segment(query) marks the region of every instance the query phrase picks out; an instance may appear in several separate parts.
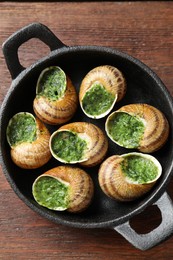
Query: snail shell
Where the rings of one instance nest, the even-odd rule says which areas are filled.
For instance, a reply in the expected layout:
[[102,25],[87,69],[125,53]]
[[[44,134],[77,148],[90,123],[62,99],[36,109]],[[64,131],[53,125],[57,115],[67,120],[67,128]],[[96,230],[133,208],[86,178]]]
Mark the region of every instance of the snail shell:
[[[68,121],[72,118],[76,111],[78,103],[78,99],[76,91],[69,77],[65,75],[65,73],[58,67],[54,66],[44,69],[38,78],[36,96],[33,103],[33,107],[34,111],[38,118],[45,123],[53,125],[60,124],[62,124]],[[55,70],[57,70],[57,73],[61,74],[64,80],[64,81],[57,84],[55,89],[55,86],[54,89],[54,93],[52,94],[53,98],[42,94],[42,91],[44,84],[41,84],[41,81],[45,74]],[[59,95],[61,96],[56,98],[56,94],[58,93],[58,87],[62,88],[62,90],[59,90],[61,95]],[[55,82],[53,82],[51,86],[51,89],[54,83]],[[62,84],[63,86],[59,85]]]
[[[49,144],[50,134],[48,130],[45,126],[39,119],[35,118],[32,114],[24,112],[23,112],[16,114],[9,122],[7,129],[7,139],[11,147],[11,157],[14,163],[21,168],[28,169],[33,169],[38,168],[42,166],[48,162],[51,157],[51,154],[49,148]],[[36,135],[35,140],[31,141],[26,141],[13,145],[12,144],[11,145],[9,133],[10,135],[10,127],[14,118],[15,118],[19,115],[25,115],[27,114],[28,115],[35,120],[36,131]]]
[[[118,155],[114,155],[106,159],[101,165],[99,171],[99,183],[102,190],[106,195],[116,200],[121,201],[131,201],[136,199],[149,192],[156,182],[159,177],[160,177],[162,170],[162,168],[160,164],[156,158],[152,156],[147,154],[137,153],[128,153],[130,154]],[[150,161],[154,163],[154,164],[157,168],[157,174],[154,179],[152,179],[147,182],[140,183],[140,181],[133,180],[127,177],[124,171],[122,166],[124,161],[125,164],[125,159],[132,156],[136,156],[136,158],[143,158],[147,160],[146,164]],[[143,173],[139,172],[142,174],[148,174],[144,171],[141,172]],[[135,172],[135,174],[139,174],[137,173]]]
[[112,109],[116,101],[120,101],[124,97],[126,90],[126,84],[125,79],[122,73],[116,68],[112,66],[108,65],[103,65],[95,68],[88,72],[82,81],[80,88],[79,95],[79,99],[81,107],[84,113],[89,117],[98,119],[103,117],[107,115]]
[[[79,168],[75,168],[68,166],[59,166],[49,170],[48,171],[41,175],[34,181],[32,191],[33,189],[33,195],[36,201],[41,205],[53,210],[68,210],[66,211],[77,213],[75,212],[80,212],[86,209],[90,204],[92,200],[94,191],[94,187],[93,182],[90,176],[83,170]],[[49,185],[47,185],[47,189],[46,194],[47,198],[43,198],[51,202],[51,199],[55,200],[56,197],[57,201],[57,204],[53,206],[42,201],[41,202],[42,191],[37,192],[36,187],[36,185],[41,178],[46,177],[46,176],[54,178],[66,187],[65,202],[62,206],[58,204],[58,200],[54,191]]]
[[[168,138],[169,132],[169,124],[165,116],[161,111],[154,107],[150,105],[146,104],[130,104],[122,107],[118,110],[109,115],[106,122],[106,131],[111,140],[118,144],[118,145],[123,146],[127,148],[136,148],[140,151],[146,153],[150,153],[155,151],[159,149],[164,145]],[[122,112],[132,116],[133,117],[139,119],[140,122],[142,122],[144,129],[142,134],[139,140],[138,141],[137,145],[133,146],[127,145],[127,146],[122,144],[117,140],[114,139],[110,132],[109,127],[110,122],[114,119],[117,114]],[[129,131],[127,130],[131,128],[128,124],[124,131]],[[134,134],[136,130],[137,129],[131,129],[130,131]],[[129,143],[130,145],[131,141],[129,138]]]
[[[93,124],[85,122],[73,122],[75,123],[71,123],[64,125],[51,135],[50,142],[50,149],[53,156],[58,160],[65,163],[79,163],[83,166],[90,167],[94,166],[98,164],[102,161],[106,154],[108,147],[108,141],[105,135],[100,128]],[[55,137],[56,139],[56,135],[64,131],[64,132],[68,131],[74,133],[81,139],[85,142],[86,142],[86,146],[83,152],[83,155],[78,160],[74,161],[66,161],[66,160],[59,157],[53,150],[53,141]],[[70,148],[64,146],[64,149],[68,149],[70,154],[71,152]],[[75,146],[75,141],[74,144]],[[78,148],[73,148],[76,149]]]

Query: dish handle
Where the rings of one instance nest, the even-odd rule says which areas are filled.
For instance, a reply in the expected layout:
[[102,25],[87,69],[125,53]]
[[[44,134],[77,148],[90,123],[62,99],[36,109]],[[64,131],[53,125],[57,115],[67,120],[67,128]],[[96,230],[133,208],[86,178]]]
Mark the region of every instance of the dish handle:
[[49,28],[44,25],[40,23],[32,23],[24,27],[13,34],[3,43],[2,48],[3,52],[6,62],[8,68],[11,75],[12,79],[15,79],[19,74],[21,72],[25,69],[20,63],[18,55],[18,50],[21,45],[29,40],[33,38],[37,38],[46,44],[50,49],[52,51],[59,48],[66,46],[66,45],[61,42],[49,29]]
[[119,233],[133,245],[137,248],[141,250],[146,250],[151,248],[159,244],[163,241],[167,239],[173,232],[173,203],[171,199],[167,193],[165,192],[160,198],[160,199],[153,204],[157,206],[160,210],[162,218],[162,221],[158,227],[150,232],[146,234],[137,234],[134,229],[131,228],[129,221],[116,227],[114,227],[114,231],[115,230]]

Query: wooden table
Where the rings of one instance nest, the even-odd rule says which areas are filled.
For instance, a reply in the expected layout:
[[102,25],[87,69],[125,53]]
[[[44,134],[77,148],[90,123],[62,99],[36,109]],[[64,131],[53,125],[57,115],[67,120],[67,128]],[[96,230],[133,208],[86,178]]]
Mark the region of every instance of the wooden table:
[[[0,43],[18,29],[32,22],[40,22],[46,25],[67,45],[93,45],[113,47],[125,52],[141,60],[155,71],[165,84],[169,91],[173,94],[173,2],[141,2],[54,2],[50,3],[42,2],[33,3],[21,2],[0,2]],[[15,194],[6,180],[1,169],[0,176],[0,259],[4,260],[37,259],[57,259],[61,260],[70,259],[100,259],[154,259],[173,259],[173,237],[154,248],[143,252],[135,248],[120,235],[116,232],[110,229],[77,229],[55,224],[39,216],[25,205]],[[43,56],[47,55],[49,51],[45,45],[37,40],[32,40],[28,43],[22,45],[19,50],[19,55],[22,65],[27,67]],[[159,211],[152,205],[140,215],[132,219],[131,224],[138,232],[148,232],[161,222]],[[0,55],[0,101],[2,101],[11,83],[11,79],[1,50]],[[172,180],[166,189],[173,200],[173,181]]]

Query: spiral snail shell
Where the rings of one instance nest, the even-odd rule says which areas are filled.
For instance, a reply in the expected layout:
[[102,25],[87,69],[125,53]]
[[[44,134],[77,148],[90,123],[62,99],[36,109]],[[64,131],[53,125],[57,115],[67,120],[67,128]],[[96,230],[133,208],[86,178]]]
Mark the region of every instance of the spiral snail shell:
[[36,96],[33,103],[33,107],[34,111],[38,118],[45,123],[53,125],[62,124],[68,121],[72,118],[76,111],[78,103],[78,99],[76,91],[70,79],[66,75],[62,69],[57,66],[52,66],[43,70],[40,75],[37,82],[36,92]]
[[107,134],[113,142],[117,143],[117,144],[126,148],[135,148],[142,152],[149,153],[153,152],[159,149],[164,145],[168,138],[169,132],[169,124],[166,118],[162,112],[156,108],[150,105],[146,104],[130,104],[122,107],[116,111],[110,114],[106,121],[106,130]]
[[94,187],[93,182],[90,176],[83,170],[79,168],[75,168],[68,166],[59,166],[49,170],[43,174],[38,177],[34,182],[32,187],[32,191],[34,198],[40,205],[48,208],[52,210],[62,211],[65,210],[76,213],[76,212],[80,212],[86,209],[90,205],[93,195],[94,191]]
[[104,117],[111,111],[116,101],[120,101],[124,97],[126,90],[126,84],[125,79],[122,73],[116,68],[112,66],[108,65],[103,65],[95,68],[88,72],[82,81],[80,88],[79,95],[79,99],[81,107],[84,113],[89,117],[97,119]]
[[50,140],[50,149],[53,156],[58,160],[64,163],[79,163],[84,166],[89,167],[94,166],[100,163],[103,159],[106,154],[108,147],[108,142],[106,137],[102,130],[95,125],[90,123],[84,122],[75,122],[64,125],[52,134]]
[[10,120],[8,124],[7,129],[6,136],[7,134],[7,140],[11,148],[11,157],[14,163],[18,166],[25,169],[32,169],[40,167],[47,163],[51,157],[51,154],[49,148],[49,143],[50,133],[42,122],[31,114],[27,112],[21,112],[14,115]]
[[121,201],[131,201],[136,199],[140,197],[150,191],[153,186],[161,175],[162,171],[162,168],[159,162],[156,158],[152,156],[147,154],[137,153],[128,153],[130,154],[118,155],[114,155],[106,159],[101,165],[99,171],[99,184],[103,192],[108,196],[116,200]]

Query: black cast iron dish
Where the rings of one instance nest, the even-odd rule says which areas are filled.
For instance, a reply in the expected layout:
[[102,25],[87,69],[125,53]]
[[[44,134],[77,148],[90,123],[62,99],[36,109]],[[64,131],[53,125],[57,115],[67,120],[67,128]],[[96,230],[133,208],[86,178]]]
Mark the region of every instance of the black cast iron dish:
[[[173,172],[173,151],[172,147],[173,139],[173,103],[170,95],[161,81],[156,74],[152,72],[149,68],[138,60],[126,54],[110,48],[91,46],[66,46],[46,27],[38,23],[34,23],[27,26],[12,35],[3,45],[3,50],[7,65],[12,77],[12,83],[2,105],[0,117],[1,123],[1,162],[5,176],[18,196],[32,209],[44,217],[54,222],[80,228],[113,228],[121,234],[131,243],[136,247],[145,250],[154,246],[169,237],[173,232],[173,204],[165,190]],[[91,175],[95,184],[95,194],[93,203],[86,211],[80,214],[72,214],[65,212],[55,212],[39,206],[33,199],[31,190],[32,184],[36,177],[47,170],[59,164],[52,158],[48,164],[36,170],[22,170],[13,164],[10,155],[10,149],[6,140],[6,128],[9,120],[15,113],[24,111],[33,112],[32,107],[32,103],[35,96],[36,81],[41,71],[45,68],[52,65],[59,65],[69,76],[78,90],[82,79],[88,71],[97,66],[106,64],[113,65],[122,71],[127,81],[127,92],[125,98],[119,103],[115,105],[115,110],[123,105],[131,103],[148,103],[160,109],[166,116],[170,124],[170,134],[169,139],[165,146],[159,151],[153,154],[160,162],[163,168],[163,172],[162,176],[150,193],[138,200],[130,203],[118,203],[106,197],[98,186],[97,177],[97,167],[87,170]],[[141,212],[148,206],[156,203],[160,210],[162,215],[162,221],[160,225],[150,233],[141,235],[136,233],[129,224],[129,220],[135,215]],[[31,38],[38,38],[50,47],[51,52],[48,56],[43,58],[28,68],[24,68],[20,63],[17,52],[20,46]],[[105,119],[97,120],[88,119],[82,112],[79,106],[77,113],[72,121],[89,121],[94,123],[104,130],[104,125]],[[108,155],[127,153],[126,149],[117,146],[109,140],[109,151]],[[58,127],[50,127],[50,132]]]

